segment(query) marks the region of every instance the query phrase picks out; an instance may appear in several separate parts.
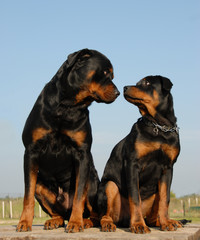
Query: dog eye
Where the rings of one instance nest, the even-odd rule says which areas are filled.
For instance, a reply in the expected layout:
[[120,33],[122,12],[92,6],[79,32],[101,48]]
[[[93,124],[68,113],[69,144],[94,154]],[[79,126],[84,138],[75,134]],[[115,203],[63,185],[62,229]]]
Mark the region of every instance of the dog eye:
[[106,80],[111,80],[115,77],[114,76],[113,72],[111,72],[108,70],[104,70],[103,72],[104,76],[108,79]]
[[150,82],[146,80],[145,83],[146,86],[149,86],[150,84]]

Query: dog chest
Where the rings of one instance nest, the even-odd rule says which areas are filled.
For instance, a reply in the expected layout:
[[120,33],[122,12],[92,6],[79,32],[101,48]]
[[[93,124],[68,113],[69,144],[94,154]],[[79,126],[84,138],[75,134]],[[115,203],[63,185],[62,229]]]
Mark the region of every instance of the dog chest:
[[159,155],[167,156],[169,158],[170,162],[173,162],[177,157],[179,153],[179,149],[177,146],[171,145],[167,143],[155,142],[142,142],[136,141],[135,143],[135,147],[137,158],[141,159],[142,158],[146,157],[150,154],[152,154],[157,151],[158,151],[162,154]]
[[56,148],[57,151],[54,149],[49,145],[47,145],[45,150],[41,152],[38,162],[39,166],[39,169],[41,169],[49,174],[54,175],[54,174],[59,175],[57,174],[63,172],[67,169],[68,172],[72,167],[74,158],[72,149],[68,146],[69,147],[63,146],[62,149],[60,145],[58,150],[58,148]]

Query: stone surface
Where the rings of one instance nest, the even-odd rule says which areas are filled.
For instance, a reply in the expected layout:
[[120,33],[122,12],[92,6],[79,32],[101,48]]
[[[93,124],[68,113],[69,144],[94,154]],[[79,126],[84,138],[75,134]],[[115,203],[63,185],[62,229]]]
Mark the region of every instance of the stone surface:
[[196,224],[189,224],[182,228],[174,232],[163,232],[155,228],[151,228],[151,234],[135,234],[131,233],[128,229],[123,228],[118,228],[116,232],[112,232],[108,233],[101,232],[99,228],[94,228],[88,229],[83,232],[79,233],[68,233],[68,234],[64,232],[64,228],[61,228],[53,230],[43,230],[43,225],[33,225],[32,232],[19,232],[21,233],[16,232],[16,225],[10,225],[0,226],[0,240],[12,240],[23,239],[27,240],[44,239],[56,239],[63,240],[61,239],[70,240],[100,240],[104,239],[109,240],[115,240],[113,239],[120,240],[130,240],[128,239],[135,240],[133,239],[142,240],[200,240],[200,225]]

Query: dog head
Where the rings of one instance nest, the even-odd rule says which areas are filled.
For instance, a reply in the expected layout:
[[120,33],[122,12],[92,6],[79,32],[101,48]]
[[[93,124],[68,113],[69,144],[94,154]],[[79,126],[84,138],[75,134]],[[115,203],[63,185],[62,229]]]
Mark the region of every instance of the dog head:
[[62,87],[68,95],[71,95],[70,98],[73,98],[75,104],[87,103],[89,104],[93,101],[99,102],[110,103],[116,99],[119,94],[119,92],[117,88],[112,81],[113,77],[113,68],[111,63],[108,58],[99,52],[95,50],[84,49],[69,55],[67,60],[60,68],[57,73],[58,78],[62,79]]
[[131,103],[132,103],[138,107],[142,116],[149,115],[153,117],[155,117],[157,113],[158,113],[164,116],[166,113],[171,111],[173,107],[172,97],[170,93],[172,86],[173,85],[169,79],[161,76],[147,76],[141,80],[135,85],[137,86],[125,86],[124,89],[124,95],[125,99]]

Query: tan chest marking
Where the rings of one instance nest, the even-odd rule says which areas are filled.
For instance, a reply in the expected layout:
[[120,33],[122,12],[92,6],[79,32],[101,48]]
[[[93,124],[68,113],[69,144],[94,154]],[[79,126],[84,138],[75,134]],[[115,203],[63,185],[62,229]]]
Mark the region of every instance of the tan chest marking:
[[50,130],[48,130],[44,128],[39,128],[35,129],[32,133],[32,137],[34,143],[35,142],[39,140],[40,139],[41,139],[46,135],[52,131]]
[[179,149],[177,147],[168,145],[169,144],[162,144],[158,142],[136,142],[135,144],[135,148],[137,153],[137,157],[140,158],[141,158],[152,152],[157,150],[161,150],[173,161],[175,160],[179,152]]
[[66,130],[65,129],[64,134],[65,134],[72,139],[72,140],[76,142],[78,146],[80,146],[84,143],[86,136],[86,132],[82,131],[78,131],[78,132]]

